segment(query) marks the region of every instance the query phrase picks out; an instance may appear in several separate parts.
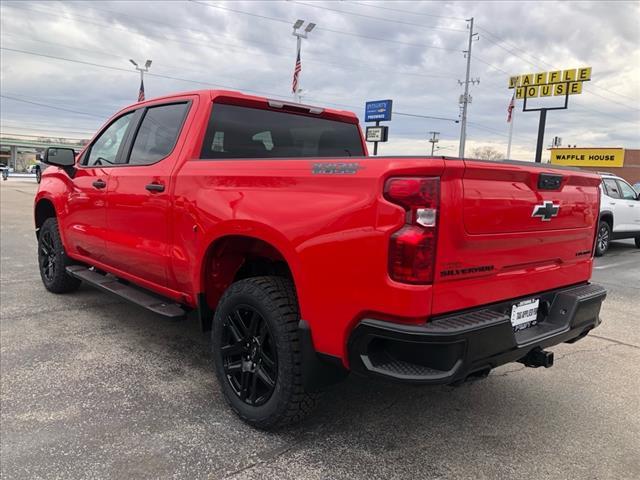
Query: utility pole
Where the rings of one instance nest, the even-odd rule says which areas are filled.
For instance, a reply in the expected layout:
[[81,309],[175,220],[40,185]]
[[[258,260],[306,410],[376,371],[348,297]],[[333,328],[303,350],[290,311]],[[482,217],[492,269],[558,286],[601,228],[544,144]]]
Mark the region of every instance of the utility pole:
[[[469,95],[469,83],[479,83],[479,79],[470,79],[471,55],[473,38],[479,35],[473,33],[474,17],[467,19],[469,31],[468,50],[464,52],[467,60],[466,75],[465,81],[464,81],[464,93],[460,101],[462,105],[462,113],[461,128],[459,146],[459,157],[464,158],[466,135],[467,109],[471,99]],[[463,82],[459,81],[458,82],[461,86]]]
[[137,62],[130,58],[130,62],[134,65],[135,69],[140,72],[140,77],[141,81],[138,98],[138,101],[144,101],[145,97],[144,86],[144,73],[148,71],[152,63],[152,60],[147,59],[144,65],[144,67],[140,67]]
[[432,135],[431,137],[428,141],[432,144],[431,151],[431,156],[433,156],[434,155],[435,145],[439,141],[438,136],[440,133],[441,132],[430,131],[432,132],[428,132]]
[[300,87],[299,77],[301,72],[301,52],[302,38],[307,39],[310,32],[315,28],[316,24],[309,22],[304,30],[305,31],[299,31],[305,22],[304,20],[298,19],[293,25],[293,30],[292,35],[297,38],[297,53],[292,85],[292,91],[298,103],[301,103],[301,93],[302,89]]

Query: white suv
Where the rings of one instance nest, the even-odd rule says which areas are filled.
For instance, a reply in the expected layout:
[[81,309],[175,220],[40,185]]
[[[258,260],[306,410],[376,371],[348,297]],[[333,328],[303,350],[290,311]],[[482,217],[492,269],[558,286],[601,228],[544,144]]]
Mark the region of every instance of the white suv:
[[640,194],[627,182],[614,174],[602,173],[600,219],[595,252],[596,256],[602,256],[608,248],[611,240],[630,238],[634,238],[636,246],[640,249]]

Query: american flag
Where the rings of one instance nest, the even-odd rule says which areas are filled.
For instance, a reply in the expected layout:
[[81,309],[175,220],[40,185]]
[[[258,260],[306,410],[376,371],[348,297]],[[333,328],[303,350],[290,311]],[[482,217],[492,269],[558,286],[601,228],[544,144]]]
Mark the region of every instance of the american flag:
[[511,122],[512,118],[512,112],[515,106],[514,102],[515,96],[515,90],[514,93],[510,102],[507,109],[508,114],[507,121],[509,123]]
[[144,101],[145,100],[145,96],[144,85],[142,78],[141,81],[138,98],[138,102]]
[[298,49],[296,62],[293,75],[292,86],[292,93],[296,93],[298,89],[298,80],[301,69],[300,51]]

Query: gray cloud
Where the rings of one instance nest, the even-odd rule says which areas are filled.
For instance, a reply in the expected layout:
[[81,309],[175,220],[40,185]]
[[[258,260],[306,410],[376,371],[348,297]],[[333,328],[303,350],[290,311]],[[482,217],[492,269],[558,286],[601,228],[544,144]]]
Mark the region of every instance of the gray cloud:
[[[482,79],[472,90],[468,146],[493,145],[504,150],[507,135],[506,110],[511,91],[506,88],[508,75],[561,67],[593,66],[593,81],[584,85],[584,94],[570,98],[570,110],[549,113],[546,138],[559,135],[571,144],[640,147],[640,4],[636,2],[317,2],[310,6],[295,2],[271,1],[208,2],[216,8],[193,2],[4,2],[2,6],[2,93],[32,102],[49,104],[94,115],[58,111],[3,98],[1,105],[2,131],[30,133],[32,129],[58,128],[60,134],[86,137],[116,110],[136,100],[139,79],[127,60],[153,58],[152,75],[144,79],[148,96],[219,86],[289,98],[296,40],[291,36],[291,24],[297,17],[316,22],[318,27],[304,43],[302,84],[308,103],[348,105],[361,116],[365,100],[391,98],[399,112],[458,118],[459,80],[465,71],[466,25],[462,19],[473,15],[481,39],[473,44],[472,76]],[[447,153],[456,154],[459,126],[454,123],[396,115],[391,125],[391,141],[381,149],[385,154],[427,152],[427,131],[438,130]],[[531,158],[535,145],[537,114],[517,112],[513,150],[523,158]],[[6,50],[11,49],[74,60],[85,64]],[[360,3],[415,12],[411,14],[364,6]],[[378,19],[331,11],[340,10]],[[240,14],[227,9],[243,11],[257,16]],[[420,14],[438,15],[455,18],[438,18]],[[387,41],[360,38],[376,37]]]

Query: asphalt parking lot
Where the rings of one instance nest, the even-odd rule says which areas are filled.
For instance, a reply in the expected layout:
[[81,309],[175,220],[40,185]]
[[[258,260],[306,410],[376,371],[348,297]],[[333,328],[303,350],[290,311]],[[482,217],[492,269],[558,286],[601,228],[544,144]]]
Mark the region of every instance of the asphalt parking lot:
[[549,369],[528,369],[517,363],[498,368],[486,380],[457,387],[407,387],[352,377],[325,393],[317,412],[303,424],[278,433],[261,433],[243,424],[227,409],[213,374],[207,338],[200,333],[195,316],[175,323],[85,286],[71,295],[57,296],[46,292],[38,275],[31,203],[37,187],[34,181],[12,179],[0,183],[1,224],[0,329],[1,472],[3,478],[128,478],[338,479],[445,478],[640,479],[640,251],[629,241],[614,242],[608,255],[597,260],[593,279],[610,291],[602,311],[603,325],[577,344],[554,347],[556,365]]

